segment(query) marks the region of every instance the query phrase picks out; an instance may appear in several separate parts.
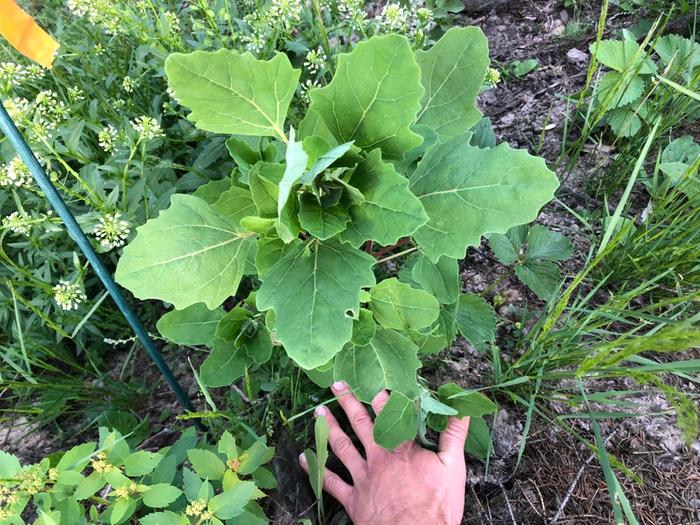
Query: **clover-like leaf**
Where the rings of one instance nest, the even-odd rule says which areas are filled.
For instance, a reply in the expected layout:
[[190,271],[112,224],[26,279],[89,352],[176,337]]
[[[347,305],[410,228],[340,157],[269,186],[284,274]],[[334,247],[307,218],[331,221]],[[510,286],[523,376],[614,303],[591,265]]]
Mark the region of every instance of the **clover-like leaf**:
[[403,36],[390,34],[359,43],[349,54],[339,54],[338,67],[332,80],[326,87],[310,90],[311,103],[306,117],[300,126],[300,133],[309,130],[318,135],[317,126],[306,123],[321,121],[339,143],[352,142],[361,149],[380,148],[387,157],[402,159],[404,152],[418,146],[423,139],[409,128],[415,122],[424,90],[421,84],[421,72],[407,39]]
[[431,260],[436,261],[442,256],[459,258],[463,256],[467,246],[475,246],[479,244],[482,235],[491,232],[503,233],[513,226],[530,222],[535,218],[540,208],[552,198],[558,185],[556,175],[546,167],[543,159],[534,157],[523,150],[514,150],[504,143],[493,149],[481,149],[467,145],[466,136],[458,136],[450,140],[432,147],[418,165],[410,179],[410,189],[421,201],[429,218],[428,223],[418,229],[413,236],[421,249]]
[[288,108],[297,86],[301,70],[293,69],[286,55],[280,52],[270,60],[258,60],[248,52],[241,54],[233,50],[221,49],[215,52],[197,51],[188,54],[174,53],[165,60],[165,69],[169,85],[179,102],[192,110],[188,118],[200,129],[220,133],[260,136],[276,136],[285,139],[283,128]]
[[346,245],[331,240],[325,242],[299,243],[283,255],[281,259],[260,276],[262,283],[257,296],[257,305],[260,310],[274,309],[276,317],[276,336],[283,344],[289,356],[300,366],[308,369],[323,365],[336,354],[351,337],[353,318],[359,314],[359,296],[361,288],[373,286],[375,279],[372,269],[374,260],[370,255]]
[[201,199],[191,195],[174,195],[171,200],[171,206],[157,217],[137,229],[138,235],[124,250],[116,271],[116,280],[140,299],[160,299],[171,303],[180,310],[199,302],[205,303],[211,310],[217,307],[228,297],[235,294],[243,274],[246,257],[253,243],[252,234],[242,230],[240,226]]
[[421,364],[417,357],[417,346],[397,332],[377,326],[375,335],[368,344],[361,346],[349,343],[335,358],[334,376],[336,381],[345,381],[359,400],[370,402],[381,389],[387,389],[399,391],[408,396],[414,397],[418,392],[416,373]]
[[466,132],[481,119],[481,113],[476,107],[475,102],[484,80],[489,63],[488,42],[481,29],[474,27],[450,28],[431,49],[424,51],[420,50],[416,52],[416,59],[421,68],[421,80],[425,90],[421,107],[416,124],[425,125],[436,131],[442,141]]
[[348,209],[351,219],[346,230],[341,234],[341,239],[358,248],[365,240],[373,240],[383,245],[390,245],[396,242],[402,237],[410,235],[427,222],[427,216],[418,198],[409,191],[406,178],[397,173],[392,165],[382,161],[381,152],[377,149],[369,153],[366,159],[355,168],[350,183],[362,195],[363,199],[352,199]]

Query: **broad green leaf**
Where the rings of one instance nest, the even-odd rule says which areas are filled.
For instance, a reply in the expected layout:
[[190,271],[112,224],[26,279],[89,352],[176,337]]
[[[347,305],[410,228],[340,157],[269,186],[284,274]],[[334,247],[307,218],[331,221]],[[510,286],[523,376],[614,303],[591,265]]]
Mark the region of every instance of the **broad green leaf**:
[[323,388],[328,388],[334,383],[334,359],[332,359],[318,367],[312,369],[304,370],[307,376],[317,385]]
[[[96,443],[92,442],[88,442],[76,446],[64,453],[57,465],[56,468],[59,472],[70,469],[81,472],[90,461],[92,454],[96,448]],[[5,468],[0,468],[0,476],[4,478],[10,478],[15,473],[10,473],[6,472]],[[0,452],[0,466],[2,463],[2,458],[5,453]]]
[[192,502],[198,499],[198,496],[203,485],[204,481],[199,478],[193,471],[186,467],[182,468],[182,485],[186,497],[188,501]]
[[89,476],[85,477],[77,484],[74,497],[78,501],[86,499],[92,496],[105,486],[106,482],[104,475],[98,472],[92,472]]
[[697,161],[700,156],[700,147],[691,136],[684,136],[672,141],[663,151],[659,168],[668,179],[671,185],[674,186],[681,183],[679,187],[682,192],[692,199],[700,192],[700,180],[697,176]]
[[470,145],[481,148],[494,148],[496,145],[496,138],[490,118],[484,116],[471,130],[472,135],[469,142]]
[[233,435],[229,432],[225,431],[222,435],[218,442],[217,447],[218,451],[225,455],[229,459],[233,459],[238,457],[238,449],[236,441]]
[[224,192],[231,188],[231,180],[227,178],[225,179],[211,181],[197,188],[193,194],[195,196],[200,198],[209,204],[214,204],[221,196]]
[[670,69],[664,74],[669,78],[674,78],[677,74],[681,73],[685,79],[687,84],[690,84],[694,70],[700,66],[700,44],[689,39],[676,35],[666,35],[655,41],[654,49],[661,59],[665,67],[671,65]]
[[322,501],[323,496],[322,491],[325,466],[328,459],[328,447],[329,429],[326,417],[322,416],[316,419],[314,427],[314,435],[316,448],[316,452],[306,449],[304,454],[308,467],[309,480],[317,500]]
[[276,219],[275,227],[279,236],[287,243],[291,242],[301,230],[296,215],[297,199],[289,199],[280,211],[278,205],[280,186],[285,173],[285,164],[260,162],[254,166],[249,175],[249,183],[252,196],[260,217]]
[[422,107],[418,115],[417,124],[426,125],[437,132],[442,141],[464,133],[481,119],[481,113],[476,107],[475,102],[484,80],[489,63],[488,42],[481,29],[474,27],[451,28],[427,51],[417,50],[416,59],[421,68],[421,79],[425,92],[422,101]]
[[163,458],[162,454],[146,451],[136,451],[125,458],[124,463],[125,475],[133,477],[139,477],[150,473],[156,468]]
[[492,447],[492,442],[491,431],[483,418],[479,417],[471,417],[468,435],[465,445],[465,452],[481,460],[485,460]]
[[524,256],[528,259],[540,259],[550,261],[560,261],[565,260],[571,257],[573,248],[572,241],[566,236],[540,225],[535,225],[529,230],[527,241],[527,248]]
[[129,445],[123,435],[116,430],[108,431],[106,428],[102,427],[98,430],[100,438],[99,443],[99,449],[104,451],[107,455],[107,461],[113,464],[118,465],[122,464],[124,459],[129,455],[130,451]]
[[218,200],[211,206],[217,211],[228,218],[234,223],[239,224],[241,219],[246,216],[255,215],[256,209],[249,190],[237,186],[233,186],[221,194]]
[[[310,91],[311,102],[306,119],[320,119],[339,143],[354,141],[354,145],[362,149],[380,148],[386,157],[401,159],[405,152],[419,145],[423,139],[409,128],[415,121],[424,91],[421,85],[421,73],[407,39],[403,36],[392,34],[371,39],[357,44],[350,54],[339,54],[337,70],[330,84]],[[311,127],[302,123],[302,130]]]
[[369,403],[381,389],[395,390],[409,396],[417,396],[417,384],[416,373],[421,364],[417,356],[417,347],[409,340],[395,331],[377,327],[375,335],[368,345],[360,346],[349,343],[335,358],[334,376],[336,381],[341,380],[346,382],[351,388],[358,399]]
[[547,302],[557,290],[562,281],[562,277],[558,267],[555,263],[548,261],[541,261],[532,260],[521,263],[515,265],[515,272],[517,277],[541,299]]
[[598,42],[594,42],[589,45],[589,50],[600,63],[616,71],[621,72],[628,68],[633,68],[638,74],[652,74],[656,72],[656,67],[646,54],[635,41],[629,40],[602,40]]
[[217,454],[208,450],[198,449],[193,449],[188,452],[188,458],[197,475],[201,478],[209,480],[221,480],[227,467]]
[[4,451],[0,451],[0,477],[3,479],[9,479],[13,478],[16,474],[22,470],[22,467],[17,457]]
[[326,240],[336,235],[346,229],[350,217],[343,207],[336,205],[328,207],[323,207],[316,196],[311,193],[305,193],[300,196],[300,205],[298,217],[301,227],[320,240]]
[[286,256],[289,252],[301,245],[302,241],[298,240],[291,243],[287,244],[276,238],[260,238],[257,242],[256,264],[259,275],[263,275],[281,259]]
[[484,395],[478,392],[467,392],[463,389],[454,383],[448,383],[438,388],[438,395],[441,401],[447,405],[455,409],[459,418],[468,417],[480,417],[487,414],[493,414],[498,410],[498,406]]
[[192,110],[188,117],[198,128],[217,133],[285,137],[283,127],[289,105],[297,87],[300,71],[293,69],[286,55],[280,52],[271,60],[259,60],[249,53],[240,54],[234,50],[222,49],[215,52],[196,51],[188,54],[174,53],[165,60],[165,69],[169,85],[178,101]]
[[266,362],[271,358],[273,347],[269,332],[265,326],[261,323],[252,335],[246,334],[238,342],[240,348],[244,349],[247,356],[251,361],[257,364],[262,364]]
[[[236,293],[243,272],[246,256],[254,241],[251,233],[242,231],[238,225],[215,210],[200,198],[189,195],[173,195],[170,207],[158,216],[137,229],[138,235],[124,250],[115,274],[116,280],[140,299],[159,299],[172,303],[179,311],[201,301],[211,309],[218,307],[226,298]],[[188,284],[183,287],[183,278]]]
[[166,484],[156,484],[148,487],[148,489],[143,492],[143,504],[152,508],[161,508],[166,507],[176,500],[182,493],[181,490],[174,486]]
[[413,399],[407,397],[398,391],[393,391],[390,395],[389,399],[375,421],[373,434],[375,442],[386,449],[392,450],[407,441],[415,439],[418,428],[418,416],[416,406]]
[[350,338],[352,330],[352,320],[359,314],[359,294],[361,288],[373,286],[375,279],[372,269],[374,260],[370,255],[334,241],[299,243],[284,255],[280,260],[260,276],[262,283],[257,296],[257,303],[260,310],[274,309],[276,317],[276,337],[284,346],[289,356],[303,368],[310,369],[324,364],[335,355]]
[[262,465],[270,460],[274,454],[274,448],[268,447],[263,439],[257,439],[250,447],[240,454],[238,458],[240,462],[237,472],[241,475],[250,475]]
[[496,318],[492,306],[484,299],[478,295],[470,293],[462,293],[459,299],[457,309],[455,316],[456,324],[461,334],[469,343],[478,348],[484,342],[494,341],[496,334]]
[[243,513],[245,505],[252,499],[256,488],[255,484],[251,481],[240,481],[233,489],[227,490],[213,497],[210,501],[208,507],[219,519],[226,520],[236,517]]
[[243,308],[238,307],[227,313],[218,323],[212,345],[212,351],[202,364],[200,374],[202,382],[208,386],[214,387],[227,386],[240,377],[245,373],[247,358],[245,349],[240,348],[235,344],[240,337],[244,324],[251,314]]
[[189,519],[171,511],[162,511],[160,512],[155,512],[147,515],[139,519],[139,525],[190,525]]
[[431,294],[442,304],[452,304],[458,299],[461,286],[458,261],[445,257],[441,257],[436,264],[423,254],[419,252],[412,267],[411,274],[412,280],[419,285],[426,291]]
[[290,128],[290,134],[285,157],[285,170],[279,185],[279,190],[277,206],[278,217],[282,217],[284,208],[288,201],[293,189],[306,170],[308,156],[304,150],[302,142],[296,142],[294,128]]
[[423,290],[414,288],[394,278],[383,280],[370,291],[372,299],[369,306],[377,322],[386,327],[401,330],[418,330],[429,326],[438,319],[439,311],[439,303],[431,294]]
[[458,411],[454,408],[440,401],[432,396],[424,387],[420,392],[420,404],[421,410],[427,413],[449,416],[457,415]]
[[129,510],[129,507],[132,506],[132,500],[129,498],[120,497],[111,505],[110,510],[110,524],[115,525],[122,522],[126,516]]
[[605,102],[607,108],[610,109],[620,107],[634,102],[640,98],[645,88],[645,83],[642,77],[638,76],[634,76],[627,78],[622,74],[616,71],[608,71],[599,81],[597,87],[598,92],[597,95],[598,100],[601,104]]
[[427,217],[419,200],[409,191],[406,178],[397,173],[392,165],[383,161],[380,150],[374,150],[354,169],[350,184],[362,194],[363,199],[352,199],[348,209],[351,219],[346,231],[342,233],[341,239],[358,248],[365,240],[373,240],[385,246],[396,243],[400,238],[412,234],[427,221]]
[[372,314],[371,311],[365,308],[361,308],[357,319],[353,322],[353,326],[351,340],[352,344],[358,346],[363,346],[369,344],[375,336],[377,327]]
[[259,488],[264,489],[275,489],[278,485],[277,480],[274,474],[268,469],[264,467],[260,467],[254,471],[252,475],[252,479]]
[[217,325],[225,313],[221,307],[211,311],[202,303],[196,303],[182,310],[173,310],[163,315],[158,321],[156,326],[160,334],[167,339],[178,344],[187,345],[211,345]]
[[461,258],[467,247],[479,245],[482,235],[490,232],[503,233],[513,226],[530,222],[535,219],[541,207],[551,199],[558,185],[556,175],[547,168],[543,159],[534,157],[524,150],[514,150],[504,143],[493,149],[480,149],[467,145],[465,136],[458,136],[443,144],[438,144],[429,150],[410,177],[410,189],[421,201],[429,218],[428,223],[417,230],[414,237],[421,249],[431,260],[436,261],[442,256]]

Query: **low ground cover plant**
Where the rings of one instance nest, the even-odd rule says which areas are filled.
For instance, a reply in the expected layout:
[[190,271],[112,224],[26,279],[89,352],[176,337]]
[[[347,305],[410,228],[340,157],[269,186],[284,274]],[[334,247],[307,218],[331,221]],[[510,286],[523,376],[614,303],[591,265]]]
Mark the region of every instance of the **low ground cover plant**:
[[264,440],[239,435],[240,441],[226,431],[214,446],[198,445],[194,427],[185,431],[176,442],[155,452],[132,449],[125,438],[118,431],[100,428],[99,441],[82,443],[63,453],[57,452],[33,465],[24,465],[13,455],[0,451],[0,523],[8,525],[24,524],[27,517],[35,525],[77,525],[91,523],[105,523],[113,525],[137,522],[141,525],[220,525],[233,522],[254,525],[269,523],[257,501],[265,496],[261,489],[272,489],[277,485],[274,475],[264,465],[274,456],[274,449],[267,447]]
[[[482,117],[474,104],[489,64],[486,38],[477,28],[450,29],[431,49],[414,53],[405,37],[393,35],[372,38],[339,57],[337,70],[329,85],[310,91],[311,104],[296,129],[287,124],[286,114],[300,74],[282,53],[267,61],[229,50],[170,55],[165,64],[170,89],[181,104],[191,109],[188,119],[201,129],[233,135],[226,141],[237,168],[231,177],[210,182],[191,195],[173,195],[169,208],[140,228],[118,263],[116,279],[140,299],[160,299],[175,307],[158,322],[162,335],[175,341],[209,345],[212,350],[199,371],[206,386],[225,386],[245,375],[248,369],[267,361],[278,346],[320,385],[344,379],[366,403],[383,387],[392,391],[389,403],[376,422],[375,439],[390,449],[426,428],[420,414],[481,416],[495,407],[478,393],[465,394],[455,385],[446,385],[430,398],[417,375],[421,356],[445,350],[456,337],[456,318],[463,316],[479,321],[475,310],[460,292],[457,260],[486,233],[504,233],[512,226],[532,221],[557,188],[558,181],[542,160],[503,144],[489,149],[469,145],[471,129]],[[487,331],[492,315],[476,327]],[[233,295],[233,308],[221,307]]]

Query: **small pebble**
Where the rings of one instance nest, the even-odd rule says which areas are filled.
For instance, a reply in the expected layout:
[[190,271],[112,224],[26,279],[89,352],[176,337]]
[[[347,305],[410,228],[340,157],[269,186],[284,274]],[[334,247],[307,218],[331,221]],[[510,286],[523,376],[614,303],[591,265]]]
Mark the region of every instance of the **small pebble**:
[[578,64],[584,63],[588,61],[588,54],[576,48],[571,48],[567,53],[567,58],[571,63]]

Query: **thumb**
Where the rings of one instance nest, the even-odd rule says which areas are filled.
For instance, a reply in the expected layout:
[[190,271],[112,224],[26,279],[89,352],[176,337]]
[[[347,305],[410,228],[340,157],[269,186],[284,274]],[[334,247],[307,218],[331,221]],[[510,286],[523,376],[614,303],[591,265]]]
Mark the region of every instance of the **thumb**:
[[454,417],[449,417],[447,428],[440,434],[438,449],[438,453],[445,464],[452,465],[464,463],[464,448],[468,433],[470,418],[466,417],[461,419]]

